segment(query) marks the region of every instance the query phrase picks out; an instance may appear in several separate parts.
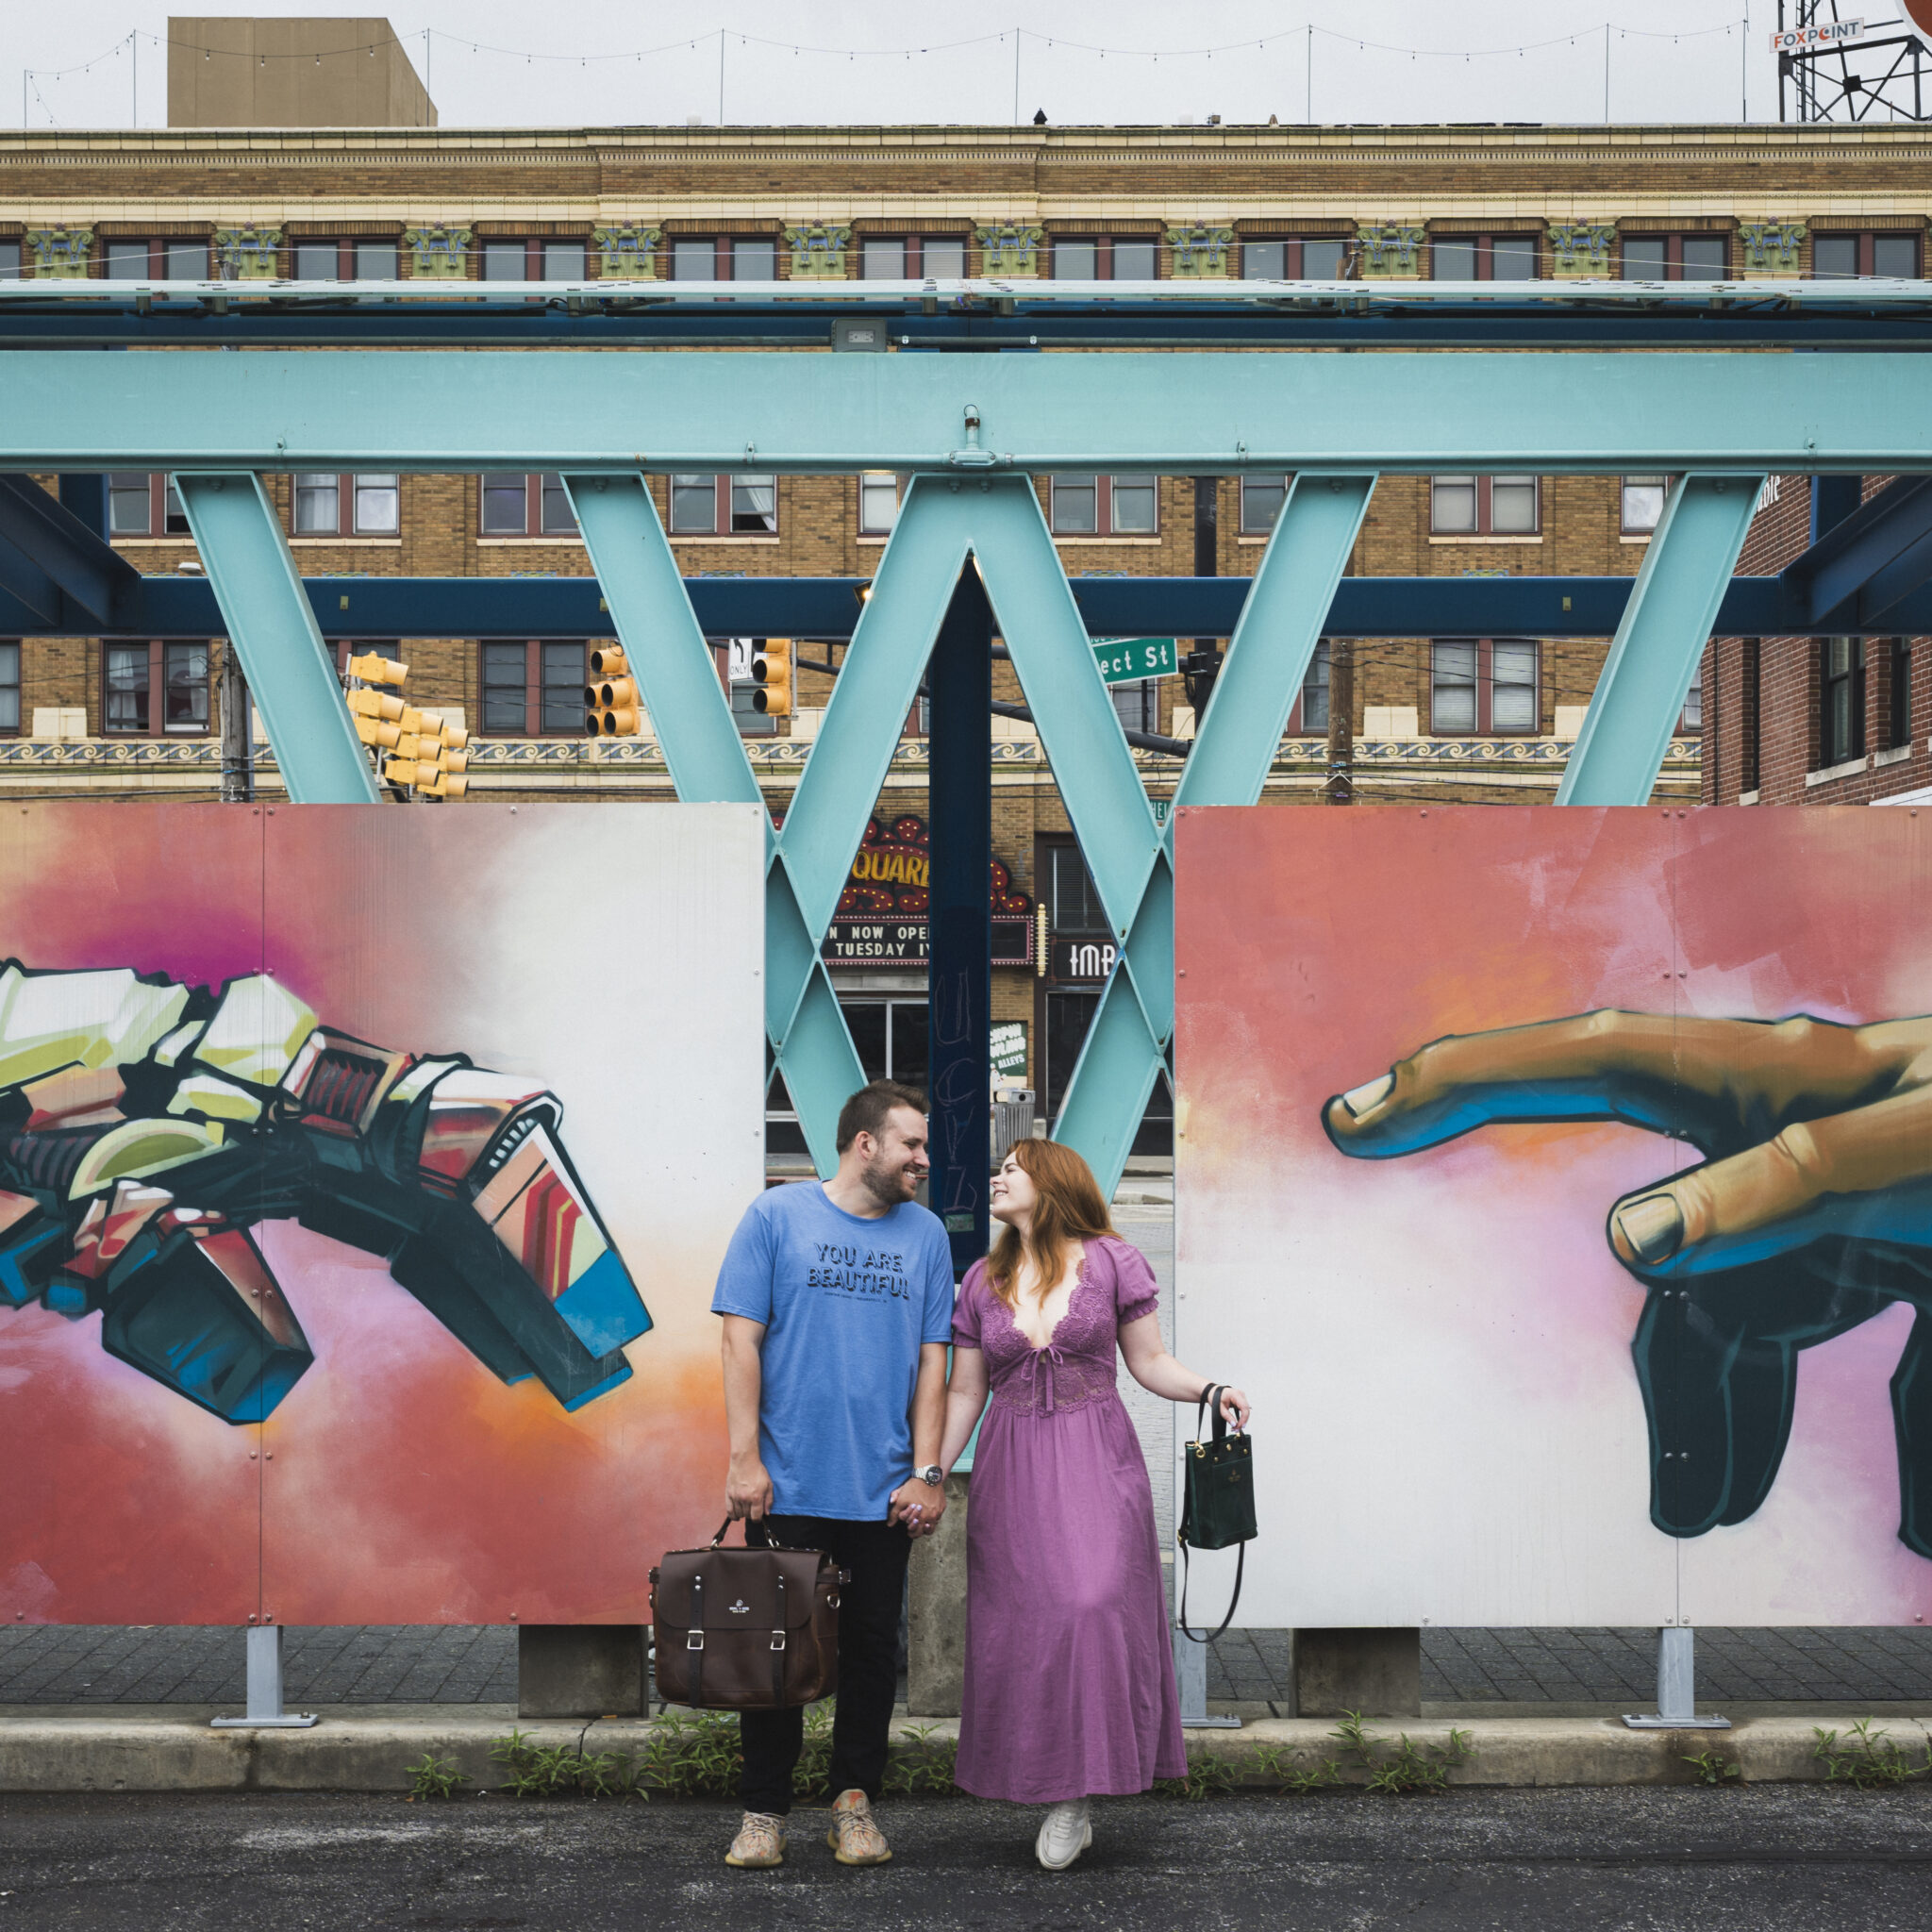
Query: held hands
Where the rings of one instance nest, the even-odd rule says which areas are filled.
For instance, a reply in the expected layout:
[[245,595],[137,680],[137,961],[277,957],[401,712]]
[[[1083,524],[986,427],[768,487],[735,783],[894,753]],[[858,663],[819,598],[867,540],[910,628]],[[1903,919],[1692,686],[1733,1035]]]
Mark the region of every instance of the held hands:
[[935,1532],[946,1507],[944,1485],[933,1487],[914,1475],[893,1492],[889,1508],[888,1523],[901,1524],[911,1538],[929,1536]]
[[761,1461],[754,1456],[742,1460],[734,1456],[728,1466],[726,1491],[727,1510],[730,1520],[761,1521],[771,1510],[774,1499],[773,1484]]

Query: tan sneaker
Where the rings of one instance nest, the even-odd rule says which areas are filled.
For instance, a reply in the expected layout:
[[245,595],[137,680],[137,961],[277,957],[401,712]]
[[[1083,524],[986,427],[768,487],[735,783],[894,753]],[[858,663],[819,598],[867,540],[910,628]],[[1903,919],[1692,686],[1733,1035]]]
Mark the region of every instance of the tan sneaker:
[[779,1815],[745,1812],[740,1829],[725,1856],[726,1865],[743,1869],[770,1869],[783,1864],[786,1840],[786,1823]]
[[841,1792],[834,1802],[832,1825],[827,1840],[839,1863],[854,1866],[878,1865],[890,1860],[892,1855],[872,1814],[867,1795],[861,1790],[852,1789]]

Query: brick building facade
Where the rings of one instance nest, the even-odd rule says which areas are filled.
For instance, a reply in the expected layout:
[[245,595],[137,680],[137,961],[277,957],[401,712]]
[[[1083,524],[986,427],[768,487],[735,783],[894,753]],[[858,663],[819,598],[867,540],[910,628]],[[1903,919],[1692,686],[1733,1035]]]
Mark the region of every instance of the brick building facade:
[[[1108,279],[1270,276],[1490,279],[1631,275],[1668,279],[1923,272],[1928,212],[1924,134],[1908,126],[1318,129],[1275,127],[158,130],[0,135],[0,274],[273,279],[892,278],[989,274]],[[1544,802],[1553,797],[1607,641],[1364,639],[1355,646],[1358,799]],[[0,648],[0,793],[212,796],[217,786],[220,641],[92,641],[26,638]],[[305,575],[356,576],[589,574],[562,496],[536,475],[273,478],[272,487]],[[1388,477],[1377,489],[1349,567],[1353,575],[1634,575],[1661,499],[1661,477]],[[411,639],[410,699],[460,716],[474,733],[473,797],[670,797],[653,739],[590,743],[576,730],[583,639],[503,643]],[[891,477],[653,478],[653,494],[686,574],[871,575],[891,517]],[[1196,485],[1187,477],[1037,480],[1069,574],[1187,576],[1196,572]],[[1029,725],[991,721],[995,849],[1021,891],[1048,900],[1050,936],[1081,931],[1067,819]],[[1031,1026],[1030,1081],[1056,1100],[1090,981],[1055,982],[1036,966],[999,973],[993,1016]],[[144,573],[199,567],[163,477],[113,478],[113,542]],[[1215,568],[1245,577],[1258,558],[1285,478],[1215,483]],[[1316,666],[1263,794],[1270,803],[1312,803],[1325,774],[1325,688]],[[748,742],[766,795],[780,812],[802,766],[829,681],[805,672],[798,714]],[[1787,720],[1782,645],[1764,640],[1757,655],[1769,798],[1807,724]],[[1185,738],[1193,723],[1176,678],[1117,691],[1125,723]],[[925,751],[912,717],[880,800],[881,822],[925,812]],[[924,999],[917,968],[848,964],[838,969],[852,1002]],[[1658,794],[1684,799],[1700,784],[1695,712],[1673,744]],[[1742,648],[1726,641],[1711,660],[1719,721],[1743,715]],[[1137,752],[1158,802],[1171,792],[1175,759]],[[1740,791],[1722,739],[1704,795]],[[1759,524],[1768,535],[1800,490],[1789,480]],[[1890,664],[1864,675],[1865,704],[1881,704]],[[995,696],[1022,696],[1001,662]]]

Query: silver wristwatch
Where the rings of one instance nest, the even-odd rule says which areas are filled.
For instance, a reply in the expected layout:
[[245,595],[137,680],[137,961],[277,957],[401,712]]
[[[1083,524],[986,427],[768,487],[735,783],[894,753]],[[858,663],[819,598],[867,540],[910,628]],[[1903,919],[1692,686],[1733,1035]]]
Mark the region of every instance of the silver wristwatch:
[[917,1478],[930,1487],[940,1487],[943,1481],[943,1470],[940,1464],[935,1463],[915,1469],[912,1474]]

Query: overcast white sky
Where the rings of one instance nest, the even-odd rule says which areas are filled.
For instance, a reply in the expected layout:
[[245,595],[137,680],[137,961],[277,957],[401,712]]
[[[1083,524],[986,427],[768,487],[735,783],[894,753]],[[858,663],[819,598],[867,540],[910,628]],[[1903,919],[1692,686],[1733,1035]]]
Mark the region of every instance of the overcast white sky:
[[[1747,91],[1750,119],[1774,120],[1774,0],[1197,0],[1188,7],[1132,0],[690,0],[669,8],[600,0],[421,0],[389,18],[427,76],[444,125],[669,124],[719,119],[720,29],[724,29],[724,116],[728,123],[1012,122],[1017,24],[1019,118],[1041,108],[1058,123],[1305,120],[1327,122],[1481,121],[1602,122],[1608,18],[1609,117],[1621,121],[1737,121]],[[0,4],[0,87],[25,88],[29,126],[163,125],[166,7],[109,0]],[[138,67],[125,47],[87,72],[52,75],[110,50],[138,31]],[[254,15],[319,14],[317,5],[259,0]],[[1890,0],[1862,9],[1873,29],[1897,13]],[[1354,37],[1427,51],[1414,55],[1357,46]],[[661,47],[680,32],[685,41],[639,59],[596,58]],[[938,49],[980,35],[1005,38]]]

